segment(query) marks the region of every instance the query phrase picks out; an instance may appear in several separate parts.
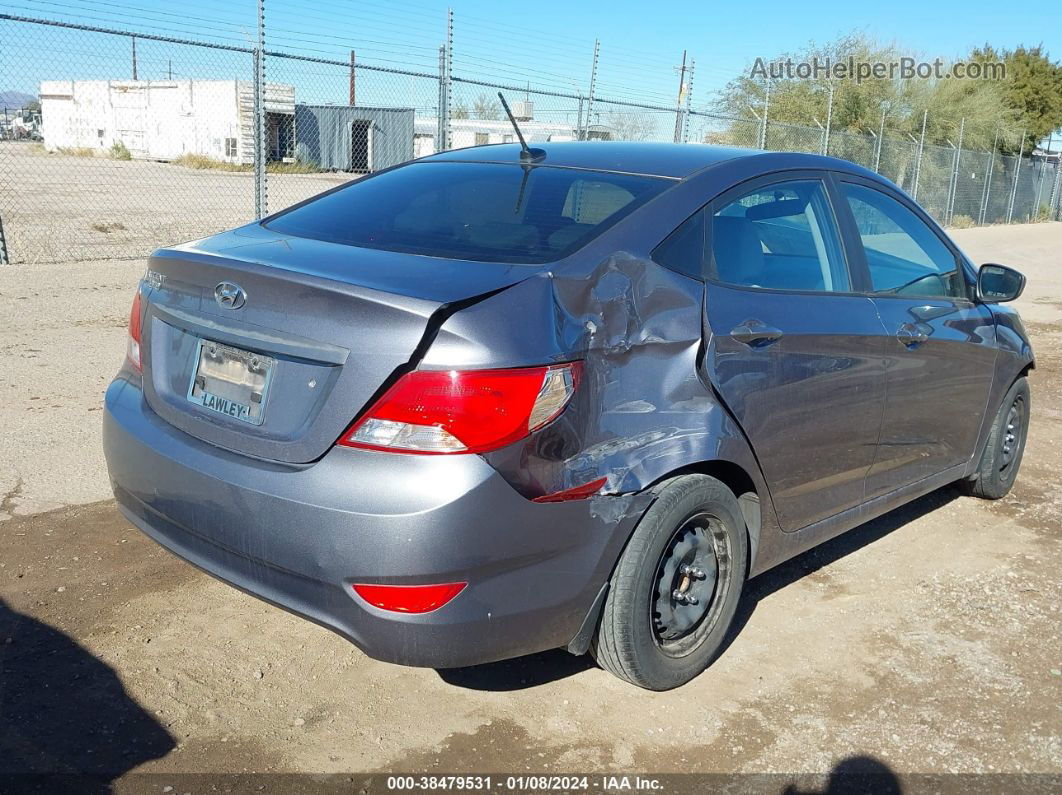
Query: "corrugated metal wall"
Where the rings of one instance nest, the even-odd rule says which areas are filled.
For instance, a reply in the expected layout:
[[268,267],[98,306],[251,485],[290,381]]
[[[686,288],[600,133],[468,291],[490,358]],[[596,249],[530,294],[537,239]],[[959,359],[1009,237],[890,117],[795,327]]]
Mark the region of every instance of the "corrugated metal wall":
[[[366,172],[376,171],[413,159],[414,113],[413,108],[382,108],[295,104],[295,155],[297,160],[314,164],[325,170]],[[366,151],[364,132],[355,135],[354,128],[368,126],[368,146]]]

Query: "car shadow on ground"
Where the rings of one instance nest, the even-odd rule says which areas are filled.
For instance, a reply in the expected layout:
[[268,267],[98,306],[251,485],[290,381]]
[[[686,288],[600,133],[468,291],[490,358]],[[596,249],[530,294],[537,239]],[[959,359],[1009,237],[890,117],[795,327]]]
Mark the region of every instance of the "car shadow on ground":
[[[875,542],[907,524],[942,507],[960,496],[957,488],[949,486],[930,493],[814,548],[756,577],[747,583],[730,632],[721,653],[725,652],[751,618],[759,601],[855,551]],[[470,667],[437,670],[438,675],[449,684],[474,690],[495,691],[512,691],[535,687],[577,674],[595,665],[590,655],[576,657],[561,649],[557,649],[514,659]]]
[[128,694],[114,670],[61,631],[13,610],[0,598],[0,791],[22,791],[98,793],[110,791],[110,782],[144,762],[164,756],[175,747],[175,740],[166,729]]

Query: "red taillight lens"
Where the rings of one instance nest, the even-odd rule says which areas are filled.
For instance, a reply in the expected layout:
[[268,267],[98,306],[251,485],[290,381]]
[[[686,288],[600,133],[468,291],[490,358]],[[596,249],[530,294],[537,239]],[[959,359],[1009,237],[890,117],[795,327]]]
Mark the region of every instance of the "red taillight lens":
[[409,613],[425,613],[437,609],[450,601],[462,591],[467,584],[466,582],[444,584],[404,586],[388,585],[354,584],[353,589],[360,597],[373,606],[386,610]]
[[402,376],[365,415],[344,434],[339,445],[415,453],[479,453],[497,449],[525,437],[557,417],[569,402],[577,386],[582,364],[575,362],[562,365],[500,370],[456,371],[415,371]]
[[133,300],[130,313],[128,331],[127,357],[133,366],[138,370],[142,370],[140,349],[142,326],[142,312],[141,295],[139,287]]

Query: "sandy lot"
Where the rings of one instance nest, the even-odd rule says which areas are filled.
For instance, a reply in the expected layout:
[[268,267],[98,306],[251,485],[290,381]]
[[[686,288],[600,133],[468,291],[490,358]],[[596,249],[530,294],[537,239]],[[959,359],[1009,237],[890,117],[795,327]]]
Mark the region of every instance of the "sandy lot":
[[109,499],[99,446],[101,396],[122,355],[126,312],[142,262],[107,262],[26,266],[0,271],[0,415],[0,646],[0,770],[96,770],[109,779],[133,771],[159,772],[158,786],[181,771],[640,771],[827,773],[847,757],[871,757],[896,774],[1062,772],[1062,645],[1060,639],[1062,499],[1062,224],[968,230],[955,235],[973,259],[1019,265],[1031,277],[1021,305],[1037,350],[1031,437],[1017,487],[1003,502],[987,503],[941,490],[775,569],[749,583],[736,637],[718,663],[689,686],[662,695],[640,691],[561,651],[456,672],[409,669],[373,662],[337,636],[219,584],[155,546],[121,520]]
[[[102,157],[85,157],[45,152],[41,146],[27,142],[0,141],[0,211],[12,263],[65,263],[109,257],[141,257],[163,241],[178,242],[197,238],[248,222],[254,218],[253,174],[191,169],[172,164],[150,161],[120,161]],[[350,174],[269,174],[267,180],[267,208],[273,212],[350,179]]]

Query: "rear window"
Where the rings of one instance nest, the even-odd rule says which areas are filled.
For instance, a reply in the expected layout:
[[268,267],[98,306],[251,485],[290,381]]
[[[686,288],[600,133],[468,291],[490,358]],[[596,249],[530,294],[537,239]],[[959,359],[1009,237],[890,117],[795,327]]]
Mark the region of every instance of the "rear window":
[[264,225],[276,232],[354,246],[467,260],[538,264],[559,259],[585,244],[672,183],[662,178],[538,166],[526,168],[514,164],[444,163],[416,163],[361,180],[276,216]]

